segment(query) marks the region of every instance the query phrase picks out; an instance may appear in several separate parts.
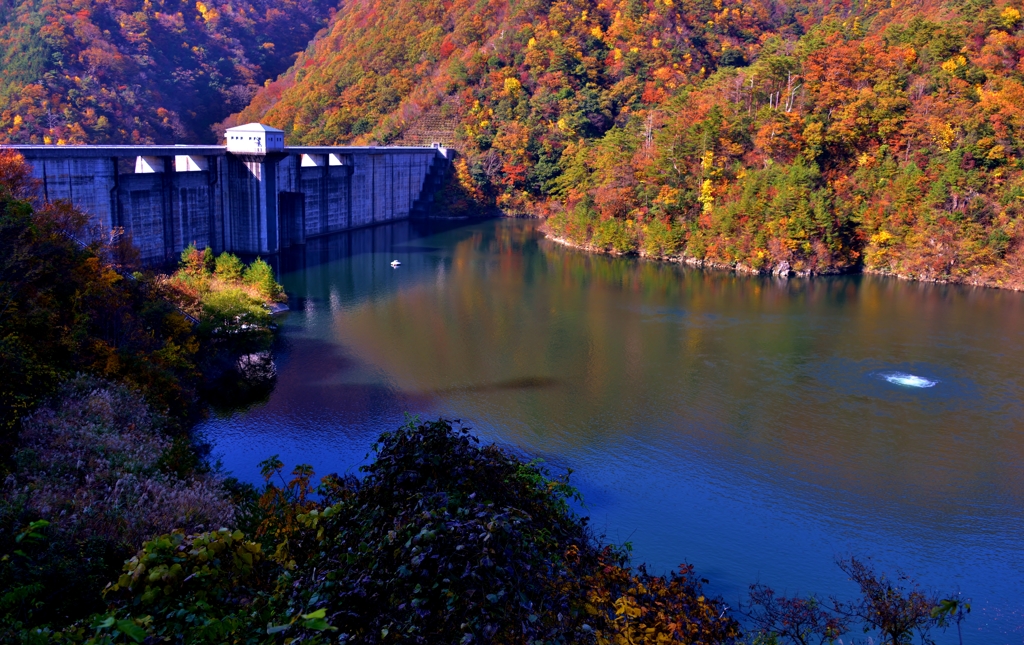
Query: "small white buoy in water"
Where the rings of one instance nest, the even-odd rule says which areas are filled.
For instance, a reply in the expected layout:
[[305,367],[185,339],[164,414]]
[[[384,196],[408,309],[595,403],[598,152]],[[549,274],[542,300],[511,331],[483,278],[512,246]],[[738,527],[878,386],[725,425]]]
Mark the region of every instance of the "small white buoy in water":
[[393,260],[390,264],[392,268],[396,268],[400,266],[401,264],[401,262],[397,260]]

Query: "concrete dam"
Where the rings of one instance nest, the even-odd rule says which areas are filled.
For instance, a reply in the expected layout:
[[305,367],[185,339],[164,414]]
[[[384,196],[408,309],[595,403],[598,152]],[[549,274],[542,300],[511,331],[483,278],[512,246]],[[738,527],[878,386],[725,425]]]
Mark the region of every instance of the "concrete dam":
[[226,145],[151,145],[93,146],[13,145],[32,167],[43,201],[67,200],[91,216],[90,236],[96,239],[114,232],[128,235],[147,265],[157,265],[172,261],[189,244],[219,252],[269,255],[291,246],[304,244],[308,238],[424,215],[450,166],[453,152],[441,147],[284,147],[282,131],[255,123],[226,130]]

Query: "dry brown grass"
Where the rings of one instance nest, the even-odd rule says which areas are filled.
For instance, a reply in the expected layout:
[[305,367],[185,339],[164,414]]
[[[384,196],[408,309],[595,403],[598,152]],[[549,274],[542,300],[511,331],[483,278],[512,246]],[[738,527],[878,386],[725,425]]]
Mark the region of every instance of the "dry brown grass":
[[6,499],[21,498],[30,514],[50,521],[56,529],[78,539],[98,537],[135,547],[150,536],[180,528],[190,532],[230,525],[235,513],[218,477],[211,474],[178,475],[168,470],[167,458],[173,443],[162,431],[163,419],[153,413],[136,391],[101,380],[80,376],[64,385],[50,405],[43,407],[24,421],[20,448],[14,456],[20,468],[4,482]]

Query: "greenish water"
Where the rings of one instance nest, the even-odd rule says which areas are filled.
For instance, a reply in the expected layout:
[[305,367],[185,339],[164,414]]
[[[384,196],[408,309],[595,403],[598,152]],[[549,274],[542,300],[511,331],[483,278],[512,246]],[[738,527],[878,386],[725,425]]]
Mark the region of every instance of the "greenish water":
[[965,635],[967,643],[1024,642],[1024,388],[1024,294],[914,283],[858,276],[786,281],[691,270],[668,264],[587,255],[544,240],[530,221],[490,221],[465,225],[403,223],[317,240],[281,258],[282,278],[295,310],[282,319],[284,346],[276,357],[279,381],[268,402],[208,421],[202,428],[227,468],[243,479],[258,481],[257,462],[276,452],[289,464],[312,463],[318,473],[356,471],[377,433],[401,424],[405,412],[462,419],[486,440],[544,459],[553,471],[572,468],[594,528],[615,543],[631,542],[636,559],[665,571],[687,560],[732,604],[757,580],[789,593],[850,594],[853,588],[833,563],[837,555],[871,556],[885,572],[901,568],[929,587],[961,591],[975,600]]

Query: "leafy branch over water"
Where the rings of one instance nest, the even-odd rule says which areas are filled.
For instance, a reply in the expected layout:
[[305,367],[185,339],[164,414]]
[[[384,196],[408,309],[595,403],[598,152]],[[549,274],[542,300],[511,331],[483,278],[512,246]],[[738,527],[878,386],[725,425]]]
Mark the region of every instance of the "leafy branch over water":
[[788,598],[761,584],[752,585],[745,613],[757,635],[754,641],[760,645],[822,645],[839,642],[856,628],[862,628],[864,633],[876,633],[885,645],[903,645],[916,642],[926,645],[934,643],[929,633],[936,627],[944,629],[955,623],[959,635],[961,624],[970,610],[970,604],[957,594],[943,599],[938,593],[925,591],[906,574],[900,573],[895,580],[877,572],[869,563],[855,557],[837,559],[837,565],[857,585],[860,596],[852,601],[842,601],[834,597],[822,601],[814,596]]

